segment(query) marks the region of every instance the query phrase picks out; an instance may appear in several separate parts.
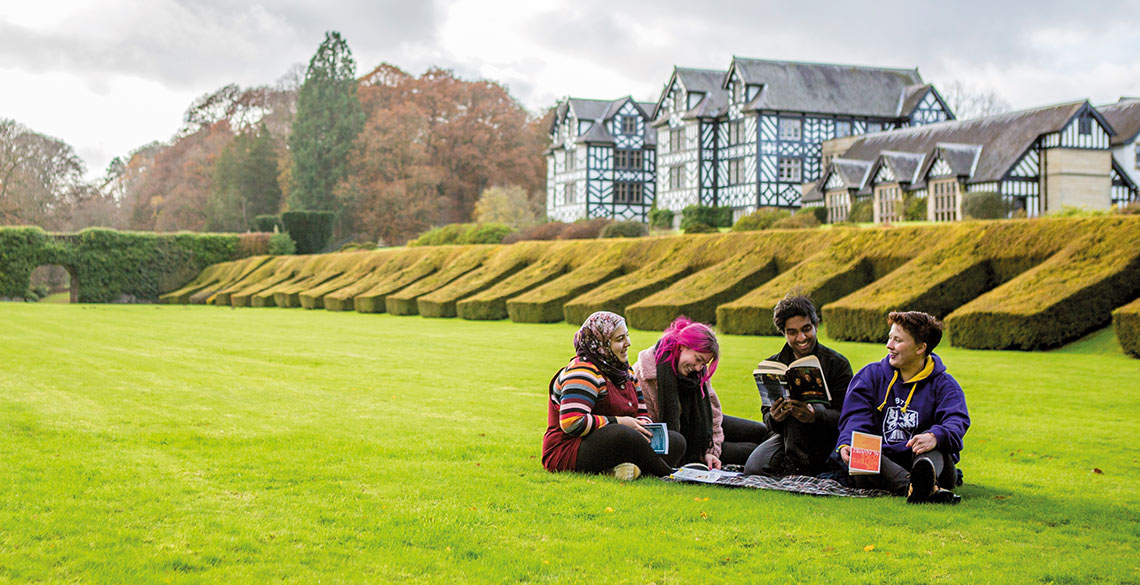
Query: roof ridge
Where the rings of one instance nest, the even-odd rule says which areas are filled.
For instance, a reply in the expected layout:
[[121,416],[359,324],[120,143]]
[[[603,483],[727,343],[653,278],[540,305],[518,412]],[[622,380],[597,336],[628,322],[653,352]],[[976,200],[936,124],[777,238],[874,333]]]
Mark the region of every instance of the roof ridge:
[[746,61],[784,64],[799,65],[825,66],[830,67],[863,69],[867,70],[882,71],[917,72],[918,68],[883,67],[868,65],[861,65],[841,63],[830,63],[811,61],[801,61],[770,59],[743,57],[733,55],[733,61],[739,60]]

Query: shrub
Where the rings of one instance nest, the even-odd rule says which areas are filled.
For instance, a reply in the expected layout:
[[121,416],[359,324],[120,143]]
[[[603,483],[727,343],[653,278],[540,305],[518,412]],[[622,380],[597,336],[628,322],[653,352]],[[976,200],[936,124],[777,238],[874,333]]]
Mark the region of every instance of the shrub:
[[533,240],[552,240],[557,239],[568,224],[556,221],[537,225],[509,235],[504,238],[502,243],[508,244],[520,241]]
[[773,229],[799,229],[814,228],[819,226],[820,222],[813,213],[806,213],[802,211],[788,217],[785,217],[775,222],[772,226]]
[[740,218],[732,227],[732,231],[751,231],[764,230],[770,228],[776,221],[790,216],[791,212],[787,210],[773,207],[762,207],[753,212]]
[[253,224],[256,231],[273,233],[274,232],[283,231],[283,227],[280,216],[276,215],[259,215],[254,218]]
[[269,254],[270,240],[272,233],[247,233],[239,235],[238,246],[238,255],[244,257]]
[[335,218],[335,213],[326,211],[289,211],[282,214],[281,218],[285,231],[289,233],[296,245],[297,254],[312,254],[320,252],[326,245],[332,236]]
[[730,227],[732,224],[732,208],[728,207],[715,207],[700,205],[691,205],[682,210],[682,218],[680,226],[683,229],[687,229],[690,224],[701,223],[714,227]]
[[287,233],[283,232],[279,232],[270,236],[268,246],[266,253],[270,255],[293,255],[296,251],[296,246],[291,236]]
[[456,243],[463,244],[501,244],[505,236],[516,232],[515,228],[503,224],[489,223],[478,224],[472,229],[467,232],[464,239]]
[[1140,298],[1130,303],[1117,309],[1112,313],[1114,328],[1118,339],[1124,351],[1133,356],[1140,358]]
[[808,208],[813,215],[815,216],[819,223],[819,224],[823,224],[827,222],[828,211],[825,206],[817,206]]
[[603,228],[600,234],[600,238],[610,238],[631,237],[629,238],[643,237],[648,235],[648,227],[644,223],[633,221],[624,221],[620,222],[615,222],[608,225]]
[[1103,209],[1092,209],[1080,206],[1066,205],[1061,208],[1063,209],[1053,211],[1048,214],[1051,217],[1096,217],[1109,215],[1112,211]]
[[603,228],[612,222],[606,218],[593,218],[595,219],[580,220],[568,225],[561,233],[558,238],[563,240],[572,239],[594,239],[598,238]]
[[705,223],[691,223],[686,227],[684,229],[684,234],[690,234],[712,233],[720,231],[716,228]]
[[867,197],[853,202],[848,217],[848,221],[852,223],[868,223],[873,221],[873,201],[871,197]]
[[673,228],[674,214],[673,210],[661,208],[653,208],[648,212],[649,225],[654,228],[669,229]]
[[904,211],[903,215],[905,221],[925,221],[927,218],[927,198],[920,198],[908,193],[904,199]]
[[378,244],[371,242],[349,242],[338,248],[337,252],[368,251],[378,249]]
[[962,206],[963,215],[970,219],[1006,219],[1012,210],[1012,204],[999,193],[988,191],[966,193],[963,197]]

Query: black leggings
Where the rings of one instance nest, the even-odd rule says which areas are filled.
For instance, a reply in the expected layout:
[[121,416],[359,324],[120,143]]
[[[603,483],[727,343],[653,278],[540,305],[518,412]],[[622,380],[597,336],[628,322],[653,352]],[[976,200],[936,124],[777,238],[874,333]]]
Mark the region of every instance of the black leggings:
[[579,445],[575,470],[590,473],[599,473],[622,463],[628,462],[638,466],[642,472],[660,477],[672,473],[677,462],[685,452],[686,444],[684,437],[676,431],[669,431],[669,453],[663,457],[653,451],[648,440],[636,430],[619,424],[609,424],[585,436]]
[[851,477],[858,488],[875,488],[887,490],[897,495],[903,496],[907,495],[910,479],[910,471],[914,462],[921,458],[930,459],[933,464],[938,485],[946,489],[952,489],[956,486],[957,472],[953,460],[941,451],[937,449],[916,456],[909,452],[888,454],[884,452],[881,459],[880,473],[876,475],[856,475]]
[[764,442],[769,435],[769,431],[764,423],[747,419],[725,415],[722,422],[722,427],[724,434],[720,459],[723,464],[729,464],[744,465],[752,452],[756,449],[759,444]]

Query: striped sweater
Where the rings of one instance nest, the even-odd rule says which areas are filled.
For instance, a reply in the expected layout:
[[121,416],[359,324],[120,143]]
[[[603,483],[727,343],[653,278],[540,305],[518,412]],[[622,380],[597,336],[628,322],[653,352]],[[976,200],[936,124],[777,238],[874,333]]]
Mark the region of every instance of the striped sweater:
[[556,377],[551,394],[551,401],[559,406],[559,425],[562,431],[568,435],[583,437],[591,432],[608,424],[615,423],[617,416],[635,416],[644,424],[652,423],[640,390],[636,390],[636,411],[631,400],[626,404],[614,404],[612,408],[596,409],[597,404],[608,396],[607,381],[595,365],[576,356]]

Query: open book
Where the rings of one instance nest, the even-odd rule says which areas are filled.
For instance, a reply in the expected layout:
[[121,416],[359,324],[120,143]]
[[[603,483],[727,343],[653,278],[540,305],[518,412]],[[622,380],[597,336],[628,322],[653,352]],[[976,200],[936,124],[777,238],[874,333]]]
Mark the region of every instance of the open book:
[[766,360],[759,363],[753,373],[762,401],[763,406],[770,407],[776,398],[781,397],[811,403],[831,404],[831,397],[821,365],[817,357],[812,354],[794,361],[787,366],[774,360]]

